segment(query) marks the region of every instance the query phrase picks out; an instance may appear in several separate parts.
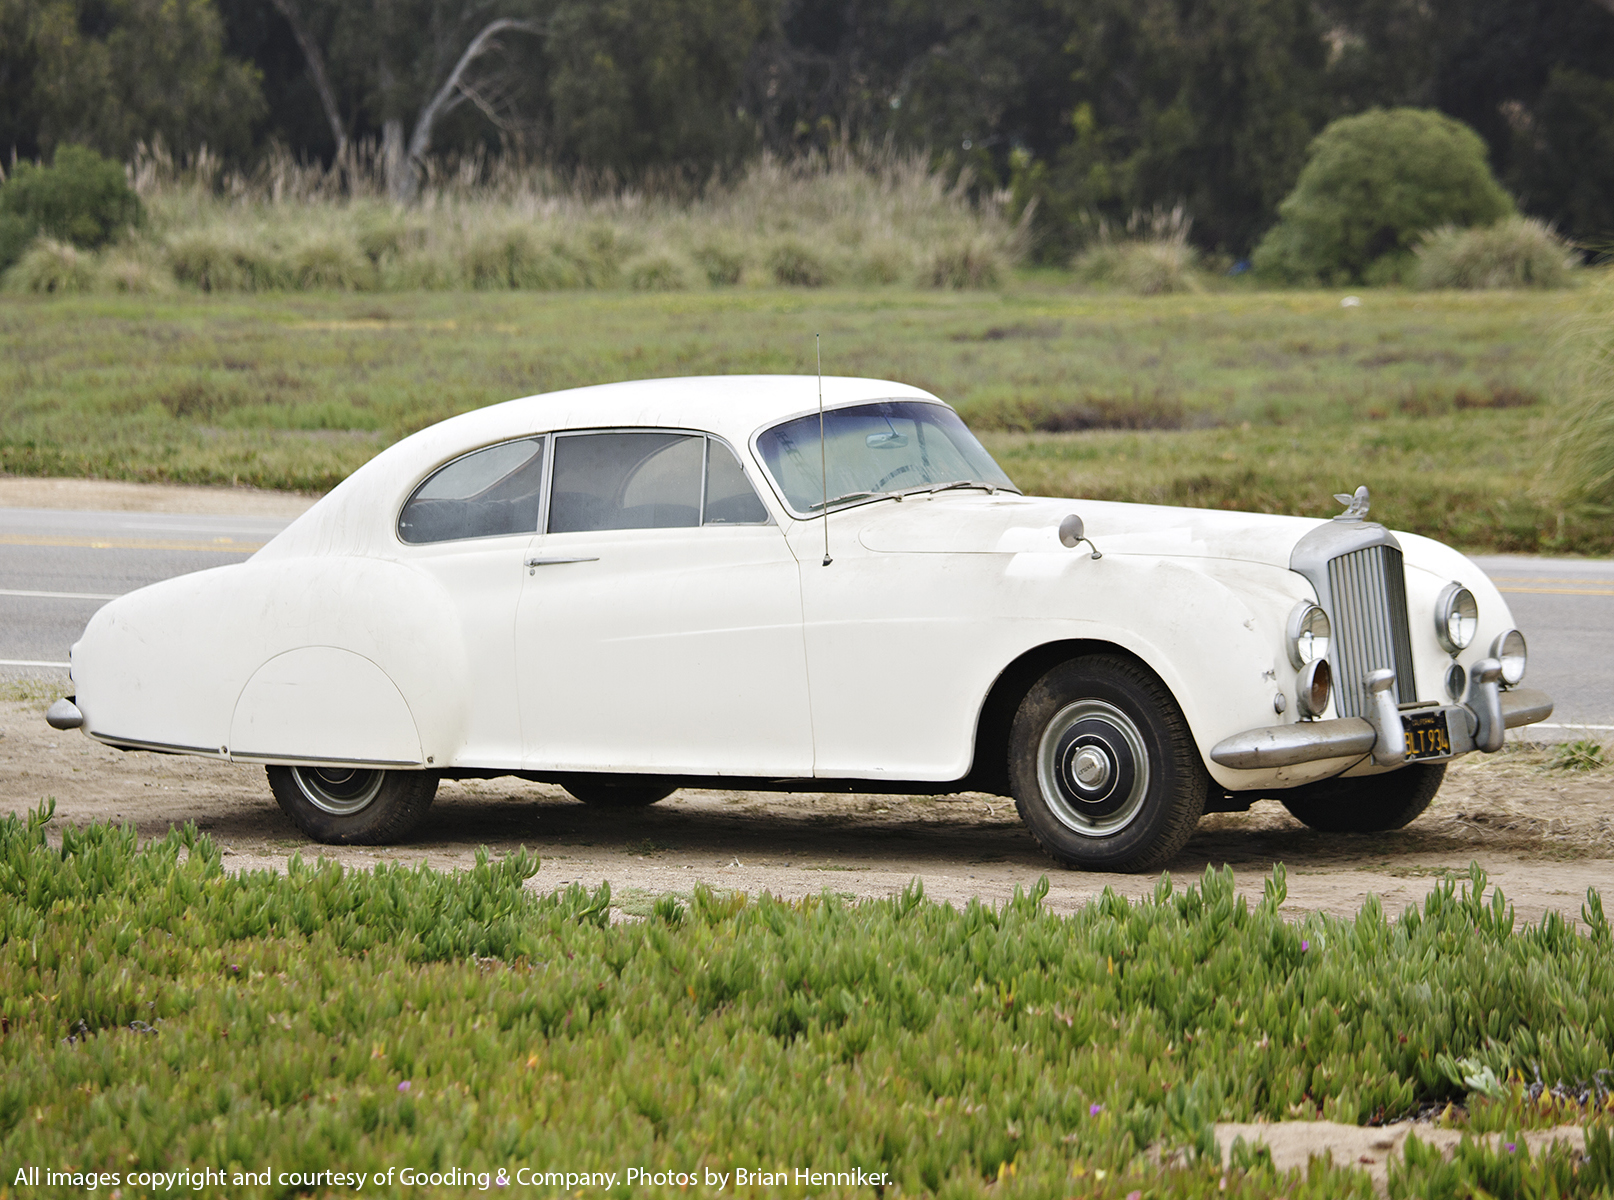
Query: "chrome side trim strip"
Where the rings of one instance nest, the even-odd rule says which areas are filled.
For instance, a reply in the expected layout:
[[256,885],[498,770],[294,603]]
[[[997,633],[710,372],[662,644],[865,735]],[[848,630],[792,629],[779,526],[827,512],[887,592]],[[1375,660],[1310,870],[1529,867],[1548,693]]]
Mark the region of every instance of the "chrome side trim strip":
[[262,763],[274,765],[323,766],[363,767],[391,769],[407,769],[418,768],[423,765],[419,761],[399,760],[376,760],[344,758],[297,756],[251,751],[236,751],[228,755],[232,761]]

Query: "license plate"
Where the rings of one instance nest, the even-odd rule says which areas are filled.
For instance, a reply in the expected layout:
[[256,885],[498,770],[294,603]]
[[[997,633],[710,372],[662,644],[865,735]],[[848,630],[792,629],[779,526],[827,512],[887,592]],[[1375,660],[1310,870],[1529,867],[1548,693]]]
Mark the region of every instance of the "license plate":
[[1433,759],[1450,757],[1452,753],[1448,726],[1445,711],[1437,709],[1429,712],[1402,714],[1406,749],[1407,760]]

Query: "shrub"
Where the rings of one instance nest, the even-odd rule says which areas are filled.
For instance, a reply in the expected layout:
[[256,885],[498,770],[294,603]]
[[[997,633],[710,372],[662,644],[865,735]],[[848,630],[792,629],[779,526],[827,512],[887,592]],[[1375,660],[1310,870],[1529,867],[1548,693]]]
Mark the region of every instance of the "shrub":
[[924,282],[933,287],[948,287],[956,290],[994,287],[1000,282],[1002,271],[1001,256],[995,247],[983,240],[971,239],[940,248],[931,259]]
[[153,261],[149,254],[113,252],[100,265],[98,284],[104,290],[134,294],[145,294],[173,289],[174,279],[159,261]]
[[95,278],[93,256],[72,245],[47,236],[41,236],[35,240],[19,262],[7,275],[8,282],[18,289],[38,293],[71,293],[91,291]]
[[898,242],[882,240],[864,249],[858,260],[855,274],[858,282],[871,285],[887,285],[915,276],[914,257],[906,246]]
[[707,243],[695,251],[694,258],[697,265],[705,274],[710,284],[714,286],[732,286],[740,283],[744,268],[744,256],[732,248],[716,243]]
[[[0,211],[0,272],[19,260],[35,237],[37,232],[36,227],[27,219],[12,213]],[[5,192],[0,188],[0,197]]]
[[627,281],[632,289],[638,291],[672,291],[685,289],[688,285],[684,270],[674,258],[665,254],[655,254],[630,262],[626,269]]
[[312,240],[299,247],[292,256],[291,269],[298,289],[360,290],[373,286],[374,269],[353,243],[339,236],[327,236]]
[[804,243],[797,239],[787,239],[776,244],[770,252],[767,259],[768,267],[776,282],[786,286],[819,287],[830,281],[831,273],[827,263]]
[[557,247],[557,253],[569,260],[580,275],[584,285],[593,288],[608,288],[616,285],[620,280],[622,265],[632,250],[632,244],[628,238],[609,225],[596,225],[586,231],[579,245],[568,247]]
[[1083,252],[1074,265],[1079,278],[1088,283],[1111,284],[1138,295],[1151,295],[1198,291],[1200,286],[1195,272],[1197,253],[1184,238],[1173,237],[1129,242],[1100,241]]
[[584,286],[585,274],[574,255],[559,248],[542,245],[528,227],[516,226],[474,237],[466,248],[463,260],[466,279],[475,288],[557,290]]
[[174,238],[168,245],[168,259],[175,278],[205,291],[261,291],[289,286],[298,278],[295,270],[282,260],[273,246],[245,238],[239,238],[213,230],[201,230]]
[[1483,141],[1469,127],[1439,113],[1414,109],[1376,110],[1332,122],[1311,144],[1308,161],[1293,191],[1279,207],[1280,221],[1258,245],[1251,262],[1265,277],[1291,281],[1362,282],[1373,263],[1387,256],[1408,253],[1425,232],[1446,225],[1461,227],[1489,224],[1514,213],[1514,203],[1491,174]]
[[379,265],[383,260],[395,258],[405,251],[420,248],[425,243],[425,230],[418,226],[399,221],[385,220],[364,226],[358,234],[358,248],[373,263]]
[[19,163],[9,181],[0,188],[0,217],[10,217],[0,227],[0,270],[16,259],[35,233],[42,233],[58,241],[89,249],[101,247],[127,227],[144,219],[140,200],[129,186],[122,165],[83,147],[66,144],[58,149],[52,167],[43,167],[30,163]]
[[1563,287],[1570,282],[1575,264],[1572,249],[1542,220],[1512,216],[1487,227],[1462,230],[1447,225],[1426,235],[1415,249],[1416,261],[1413,278],[1419,288],[1472,288]]

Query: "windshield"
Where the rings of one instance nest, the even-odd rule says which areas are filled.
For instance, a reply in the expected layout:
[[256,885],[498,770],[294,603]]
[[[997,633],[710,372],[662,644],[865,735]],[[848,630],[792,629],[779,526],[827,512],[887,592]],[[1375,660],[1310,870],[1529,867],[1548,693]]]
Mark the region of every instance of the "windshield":
[[820,415],[815,413],[788,421],[758,434],[757,447],[765,466],[795,511],[805,513],[823,509],[826,479],[830,508],[890,494],[961,484],[1014,490],[1011,481],[952,410],[938,403],[892,399],[824,412],[824,465],[821,472]]

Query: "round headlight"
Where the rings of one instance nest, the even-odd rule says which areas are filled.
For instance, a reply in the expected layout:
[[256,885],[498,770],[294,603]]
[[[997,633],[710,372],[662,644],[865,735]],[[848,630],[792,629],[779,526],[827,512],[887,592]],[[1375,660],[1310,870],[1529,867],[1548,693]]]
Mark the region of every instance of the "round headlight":
[[1435,614],[1436,632],[1441,645],[1451,654],[1455,655],[1468,646],[1476,635],[1478,622],[1477,602],[1473,594],[1459,583],[1453,582],[1443,589],[1437,601]]
[[1308,718],[1321,716],[1328,704],[1331,690],[1331,669],[1327,660],[1320,658],[1311,662],[1301,671],[1297,691],[1297,707],[1301,715]]
[[1311,601],[1301,601],[1291,613],[1288,625],[1288,651],[1293,666],[1298,670],[1312,662],[1326,657],[1330,646],[1331,628],[1329,618],[1321,607]]
[[1516,629],[1511,629],[1498,636],[1493,643],[1490,656],[1500,662],[1502,683],[1509,687],[1516,686],[1524,678],[1527,662],[1527,645],[1523,634]]

